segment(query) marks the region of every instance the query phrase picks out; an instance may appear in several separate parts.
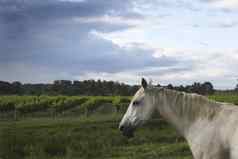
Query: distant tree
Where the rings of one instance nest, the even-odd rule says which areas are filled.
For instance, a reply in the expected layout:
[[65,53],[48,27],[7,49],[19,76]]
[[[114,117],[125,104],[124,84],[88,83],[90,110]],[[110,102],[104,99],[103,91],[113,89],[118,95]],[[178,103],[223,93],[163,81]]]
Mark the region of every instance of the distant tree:
[[213,94],[214,93],[214,89],[212,83],[210,82],[205,82],[201,84],[202,83],[196,82],[191,85],[189,85],[183,86],[184,85],[176,86],[168,85],[167,88],[171,88],[176,90],[190,93],[196,93],[200,94],[205,95]]
[[180,86],[176,88],[176,90],[181,91],[187,92],[186,91],[186,90],[184,86],[182,85],[180,85]]
[[55,85],[68,86],[72,84],[72,81],[68,80],[55,80],[54,83]]
[[[238,83],[235,88],[235,91],[238,91]],[[237,80],[238,82],[238,79]]]
[[13,94],[13,90],[11,84],[9,82],[1,81],[0,82],[0,94]]
[[12,85],[13,93],[16,94],[20,95],[23,94],[22,84],[18,81],[16,81],[11,84]]
[[190,89],[192,90],[190,91],[196,93],[201,94],[202,90],[201,92],[201,84],[198,82],[194,82],[191,87]]
[[201,93],[205,95],[213,94],[214,93],[214,89],[212,83],[210,82],[204,82],[202,85],[202,89],[201,87],[202,91],[201,89],[202,92]]
[[168,84],[166,87],[169,89],[174,89],[173,85],[172,84]]

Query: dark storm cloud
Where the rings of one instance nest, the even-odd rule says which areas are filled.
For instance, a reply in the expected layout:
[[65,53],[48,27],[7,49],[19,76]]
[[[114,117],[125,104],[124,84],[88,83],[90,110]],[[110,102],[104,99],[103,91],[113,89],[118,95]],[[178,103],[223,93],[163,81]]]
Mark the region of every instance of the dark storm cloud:
[[[41,46],[41,44],[46,42],[40,40],[38,36],[43,36],[47,33],[53,34],[53,38],[49,37],[48,36],[49,40],[54,40],[56,34],[60,34],[62,39],[72,36],[72,29],[77,36],[84,37],[92,29],[103,30],[101,31],[108,32],[118,30],[125,29],[129,27],[128,25],[116,25],[103,23],[97,24],[98,23],[90,24],[76,24],[71,21],[72,18],[77,17],[84,17],[101,16],[105,14],[110,14],[121,15],[131,17],[133,13],[132,13],[127,9],[131,4],[127,1],[120,2],[115,0],[110,1],[98,0],[92,0],[81,2],[62,1],[54,0],[43,0],[45,1],[37,0],[0,0],[0,31],[1,37],[0,36],[1,55],[3,60],[7,58],[3,56],[15,56],[21,52],[28,52],[28,50],[33,54],[39,48],[34,49],[35,46]],[[43,44],[42,48],[43,50],[48,48],[52,49],[56,46],[44,46]],[[21,55],[22,58],[25,55]]]
[[105,0],[88,0],[81,2],[50,0],[39,1],[41,0],[0,0],[0,59],[2,79],[29,81],[32,77],[32,81],[43,80],[56,79],[60,77],[59,73],[64,73],[72,75],[79,75],[86,72],[106,72],[113,73],[133,69],[138,69],[147,67],[164,66],[170,66],[179,62],[175,59],[169,58],[165,56],[160,58],[154,58],[152,55],[155,50],[149,49],[142,49],[138,46],[134,46],[130,49],[122,48],[114,44],[110,41],[100,38],[91,33],[94,30],[102,32],[109,32],[122,30],[133,26],[123,23],[91,22],[87,23],[77,20],[77,18],[85,18],[98,17],[106,15],[123,17],[129,19],[140,19],[142,16],[130,11],[131,5],[131,1]]
[[[5,30],[6,34],[12,34],[14,35],[18,33],[23,33],[27,31],[31,27],[41,26],[42,27],[48,23],[54,21],[58,21],[64,19],[70,19],[76,17],[92,17],[106,15],[104,14],[115,16],[122,16],[130,18],[137,18],[142,17],[137,14],[130,11],[129,9],[132,5],[129,0],[122,1],[112,0],[108,1],[102,0],[87,0],[82,2],[51,0],[43,0],[45,1],[37,0],[0,0],[0,16],[1,28]],[[110,30],[111,26],[108,26]]]
[[115,15],[119,15],[131,17],[141,16],[137,14],[130,11],[132,1],[127,0],[123,1],[113,0],[108,1],[102,0],[86,0],[82,2],[72,1],[47,0],[42,1],[40,0],[0,0],[1,17],[7,21],[10,21],[25,17],[32,18],[37,20],[42,19],[44,20],[49,19],[65,18],[78,16],[83,17],[98,16],[106,14]]

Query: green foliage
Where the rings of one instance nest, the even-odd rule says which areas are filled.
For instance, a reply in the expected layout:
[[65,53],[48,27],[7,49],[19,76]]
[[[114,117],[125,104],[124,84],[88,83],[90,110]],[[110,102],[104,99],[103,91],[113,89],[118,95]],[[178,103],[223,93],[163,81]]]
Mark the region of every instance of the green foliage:
[[2,112],[13,111],[15,108],[15,106],[13,102],[6,100],[1,100],[0,103],[0,112]]
[[238,95],[233,94],[235,95],[227,94],[228,95],[224,94],[222,95],[215,95],[209,96],[210,99],[221,102],[232,103],[236,105],[238,105]]
[[63,113],[69,110],[71,110],[77,108],[78,112],[84,114],[88,115],[88,114],[93,112],[102,106],[112,107],[116,107],[118,111],[119,110],[125,110],[127,107],[130,101],[130,97],[110,96],[0,96],[0,113],[12,112],[16,112],[18,116],[19,115],[25,115],[33,113],[42,112],[52,112],[49,114],[55,115]]
[[112,104],[112,103],[114,99],[114,97],[90,97],[89,100],[82,104],[81,109],[85,111],[84,112],[86,113],[87,116],[90,112],[91,113],[101,106],[104,105],[108,104]]
[[57,98],[52,102],[52,103],[51,107],[49,108],[51,108],[56,112],[62,112],[74,107],[79,106],[88,100],[88,97],[71,97],[61,96]]
[[118,112],[120,111],[121,112],[125,112],[125,111],[127,108],[131,100],[131,97],[121,96],[117,96],[119,97],[115,97],[112,104],[116,107]]

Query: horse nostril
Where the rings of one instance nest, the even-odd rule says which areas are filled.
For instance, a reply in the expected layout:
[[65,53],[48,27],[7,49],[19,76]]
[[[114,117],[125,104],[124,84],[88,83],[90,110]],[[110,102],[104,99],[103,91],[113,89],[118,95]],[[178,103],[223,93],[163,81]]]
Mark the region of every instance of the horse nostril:
[[120,129],[118,130],[123,131],[124,127],[123,125],[118,128]]

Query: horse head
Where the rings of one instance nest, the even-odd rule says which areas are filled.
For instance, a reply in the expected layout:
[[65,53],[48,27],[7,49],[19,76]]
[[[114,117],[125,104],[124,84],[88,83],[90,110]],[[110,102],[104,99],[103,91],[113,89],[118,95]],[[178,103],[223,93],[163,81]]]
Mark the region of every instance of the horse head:
[[150,118],[152,113],[154,109],[153,100],[150,98],[152,98],[147,91],[148,87],[149,87],[145,79],[143,78],[142,77],[141,87],[135,94],[131,101],[129,106],[120,123],[119,128],[122,132],[124,136],[131,137],[133,137],[134,130],[139,126],[143,124]]

